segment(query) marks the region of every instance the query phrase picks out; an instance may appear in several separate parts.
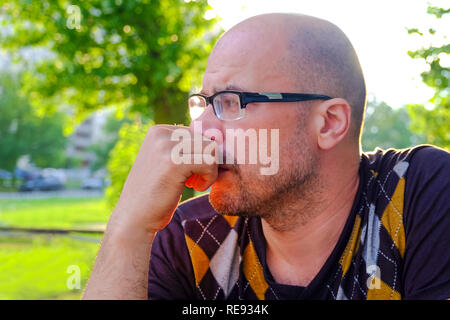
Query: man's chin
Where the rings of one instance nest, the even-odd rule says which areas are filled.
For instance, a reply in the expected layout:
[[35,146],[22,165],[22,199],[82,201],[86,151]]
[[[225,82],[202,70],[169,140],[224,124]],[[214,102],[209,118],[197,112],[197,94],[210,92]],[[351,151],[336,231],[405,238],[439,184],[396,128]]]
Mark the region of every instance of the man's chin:
[[242,192],[238,188],[229,186],[225,186],[218,183],[217,185],[213,185],[209,194],[209,201],[212,206],[216,212],[223,215],[245,217],[252,217],[257,215],[254,210],[250,210],[246,206],[246,201],[242,197]]
[[225,183],[222,181],[216,181],[211,187],[209,195],[209,201],[215,210],[219,213],[225,215],[236,215],[237,210],[237,205],[239,200],[236,196],[235,190],[229,183]]

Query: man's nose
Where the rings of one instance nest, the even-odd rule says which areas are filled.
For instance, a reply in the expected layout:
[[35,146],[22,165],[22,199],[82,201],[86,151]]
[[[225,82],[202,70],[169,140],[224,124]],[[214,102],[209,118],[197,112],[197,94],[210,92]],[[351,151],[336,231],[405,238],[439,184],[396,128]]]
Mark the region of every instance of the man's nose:
[[217,118],[211,105],[209,105],[203,113],[196,119],[191,122],[190,127],[193,131],[198,133],[208,138],[216,141],[217,143],[222,144],[223,142],[224,132],[223,121]]

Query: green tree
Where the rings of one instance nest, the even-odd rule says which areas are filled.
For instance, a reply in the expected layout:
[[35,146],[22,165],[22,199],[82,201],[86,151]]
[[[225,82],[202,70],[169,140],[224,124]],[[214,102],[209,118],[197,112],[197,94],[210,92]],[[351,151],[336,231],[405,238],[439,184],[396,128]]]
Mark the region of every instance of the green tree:
[[63,101],[73,107],[77,117],[96,109],[113,106],[124,112],[137,112],[150,117],[157,123],[187,123],[186,100],[189,90],[199,83],[206,57],[211,49],[215,34],[210,31],[215,24],[215,19],[205,20],[203,15],[209,8],[206,0],[191,1],[179,0],[140,1],[134,0],[124,1],[120,0],[62,1],[46,0],[39,1],[16,0],[2,2],[3,24],[12,27],[10,32],[1,33],[0,39],[3,46],[19,57],[19,49],[29,46],[47,48],[53,55],[36,63],[36,68],[26,73],[26,90],[31,94],[35,106],[51,111]]
[[390,148],[404,148],[426,142],[423,136],[413,133],[410,129],[410,119],[407,110],[404,108],[393,109],[384,102],[378,101],[376,99],[372,99],[367,102],[362,138],[362,147],[364,151],[371,151],[377,147],[385,149]]
[[24,96],[20,94],[20,86],[18,80],[13,76],[6,74],[1,74],[0,80],[0,168],[12,171],[16,165],[18,159],[24,155],[30,155],[31,161],[40,167],[60,167],[64,165],[66,159],[64,154],[67,139],[63,134],[64,115],[59,112],[50,115],[38,116]]
[[[450,54],[450,44],[446,43],[440,46],[432,46],[414,51],[409,51],[408,55],[413,58],[418,59],[422,59],[429,65],[429,69],[421,74],[423,82],[434,89],[435,93],[426,109],[423,105],[413,104],[409,105],[408,108],[412,121],[412,129],[417,132],[424,133],[429,143],[435,144],[445,148],[450,148],[450,102],[449,95],[450,91],[449,87],[450,67],[442,65],[441,60]],[[446,9],[429,5],[427,10],[428,14],[434,15],[438,19],[449,19],[450,9]],[[407,30],[409,34],[418,34],[422,36],[425,32],[421,31],[416,28],[412,28]],[[436,36],[436,30],[430,27],[426,32],[431,35]],[[444,35],[444,39],[448,42],[447,35]],[[443,32],[448,32],[448,28]]]
[[[215,19],[206,20],[203,15],[210,8],[206,0],[157,0],[94,0],[88,1],[48,0],[36,1],[22,0],[4,1],[0,0],[2,23],[10,27],[9,32],[0,33],[0,40],[4,48],[8,48],[16,57],[20,58],[19,50],[24,47],[44,47],[52,53],[50,58],[40,60],[33,69],[24,74],[25,91],[29,93],[34,107],[51,112],[59,105],[64,104],[73,107],[76,122],[92,111],[100,108],[113,107],[120,113],[134,117],[140,115],[150,118],[155,123],[188,124],[186,101],[191,88],[199,85],[207,57],[220,30],[214,31]],[[110,174],[112,178],[112,188],[120,190],[135,157],[127,156],[122,159],[113,159],[127,150],[125,143],[119,143],[111,154]],[[116,162],[121,162],[124,168],[119,173],[113,172]],[[127,126],[119,139],[126,141]],[[126,166],[123,160],[128,159]],[[118,148],[124,149],[121,153]]]
[[138,153],[140,147],[145,138],[146,132],[154,122],[150,122],[147,124],[143,124],[138,118],[132,123],[125,123],[121,128],[119,132],[119,140],[111,151],[111,159],[108,163],[108,171],[110,175],[110,178],[113,183],[107,188],[106,193],[109,205],[113,207],[119,198],[121,191],[129,172],[130,168],[130,163],[133,163]]
[[107,118],[106,122],[101,129],[104,134],[104,139],[101,141],[96,143],[90,147],[89,147],[87,151],[93,151],[96,157],[90,168],[93,171],[106,167],[108,162],[110,158],[110,153],[116,144],[119,138],[119,131],[123,124],[132,122],[132,120],[125,117],[121,119],[117,118],[113,112]]

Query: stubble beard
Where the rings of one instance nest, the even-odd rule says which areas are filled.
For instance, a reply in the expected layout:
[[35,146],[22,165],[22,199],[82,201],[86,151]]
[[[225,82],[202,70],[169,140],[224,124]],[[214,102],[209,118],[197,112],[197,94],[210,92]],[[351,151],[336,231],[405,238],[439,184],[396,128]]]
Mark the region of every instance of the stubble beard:
[[298,127],[294,136],[280,151],[280,169],[276,175],[260,175],[257,166],[248,167],[234,164],[233,169],[234,178],[232,185],[228,185],[226,189],[212,187],[209,198],[211,204],[216,211],[224,215],[247,217],[260,217],[268,222],[277,231],[288,231],[294,228],[299,223],[304,224],[309,218],[303,213],[309,211],[307,207],[311,204],[315,187],[318,185],[318,163],[309,145],[304,131]]

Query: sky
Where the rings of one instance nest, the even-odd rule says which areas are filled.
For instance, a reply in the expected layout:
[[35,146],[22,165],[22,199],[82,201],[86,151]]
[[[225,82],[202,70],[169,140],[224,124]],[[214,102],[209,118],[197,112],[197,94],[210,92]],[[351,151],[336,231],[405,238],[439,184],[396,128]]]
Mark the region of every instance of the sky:
[[[415,50],[431,45],[441,45],[448,40],[450,27],[449,19],[437,19],[432,15],[426,13],[428,1],[424,0],[315,0],[209,0],[212,10],[206,13],[207,17],[217,16],[221,19],[220,24],[226,31],[237,23],[249,17],[259,14],[271,12],[287,12],[300,13],[315,16],[329,21],[341,28],[351,41],[358,55],[364,73],[368,94],[373,95],[379,100],[388,103],[391,107],[398,108],[410,103],[425,103],[433,96],[433,90],[425,85],[421,79],[420,73],[428,69],[427,64],[421,59],[412,59],[407,54],[408,50]],[[430,36],[409,35],[406,28],[417,28],[421,31],[427,31],[431,26],[438,31],[434,37]],[[442,7],[448,7],[448,2],[436,0],[430,4]],[[450,65],[448,54],[440,60]]]

